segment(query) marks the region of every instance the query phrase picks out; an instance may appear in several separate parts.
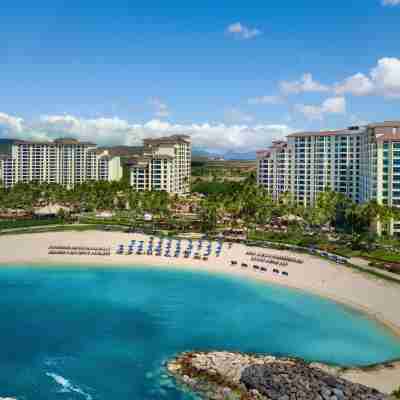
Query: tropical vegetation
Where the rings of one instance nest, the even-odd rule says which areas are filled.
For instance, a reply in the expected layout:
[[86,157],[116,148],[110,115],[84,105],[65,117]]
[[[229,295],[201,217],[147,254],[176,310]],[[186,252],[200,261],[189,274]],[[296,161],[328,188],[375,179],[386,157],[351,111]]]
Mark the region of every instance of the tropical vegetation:
[[296,231],[299,227],[311,229],[326,226],[335,227],[337,232],[350,233],[355,237],[368,233],[371,224],[378,219],[384,225],[399,214],[398,209],[388,207],[373,201],[359,205],[353,202],[344,195],[329,190],[320,193],[314,206],[306,208],[295,203],[287,192],[276,201],[262,188],[254,184],[253,176],[242,182],[220,181],[202,182],[197,188],[202,197],[180,198],[176,196],[171,196],[164,192],[135,192],[126,182],[87,182],[69,189],[57,184],[17,184],[11,189],[0,188],[0,211],[16,209],[32,212],[35,207],[51,204],[59,204],[67,207],[71,211],[77,213],[95,212],[101,210],[128,211],[131,218],[141,218],[145,212],[164,218],[173,218],[173,209],[181,203],[193,203],[201,222],[202,231],[213,231],[219,228],[235,228],[244,227],[255,230],[260,226],[270,224],[277,218],[285,218],[290,220],[288,226]]
[[[344,254],[357,254],[357,251],[368,251],[371,261],[396,262],[400,261],[400,254],[386,250],[399,247],[399,242],[394,239],[376,237],[370,230],[371,224],[378,220],[385,226],[392,218],[400,218],[398,209],[392,208],[373,202],[362,204],[356,204],[343,195],[327,190],[319,195],[313,207],[304,207],[296,204],[287,192],[278,199],[273,199],[263,188],[256,185],[254,176],[250,176],[243,181],[226,181],[220,178],[207,182],[201,182],[191,188],[198,192],[186,197],[170,195],[164,192],[134,192],[126,181],[118,182],[88,182],[67,190],[64,186],[53,184],[18,184],[10,189],[0,188],[0,214],[4,216],[0,228],[16,226],[9,218],[4,221],[10,210],[22,210],[32,217],[37,208],[56,204],[60,206],[58,213],[59,220],[67,222],[78,221],[91,224],[118,225],[135,228],[147,226],[154,230],[161,229],[177,232],[199,231],[210,234],[223,232],[243,232],[249,239],[291,243],[303,246],[314,246]],[[28,221],[18,223],[28,227]],[[103,216],[102,211],[107,211],[109,215]],[[150,213],[150,221],[144,217]]]

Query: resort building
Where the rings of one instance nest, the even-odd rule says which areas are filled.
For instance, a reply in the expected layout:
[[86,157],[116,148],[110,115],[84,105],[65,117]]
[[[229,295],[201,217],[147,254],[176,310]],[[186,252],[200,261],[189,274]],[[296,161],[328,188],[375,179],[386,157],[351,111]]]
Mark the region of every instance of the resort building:
[[0,186],[7,187],[11,187],[14,183],[13,164],[13,160],[11,156],[0,154]]
[[288,136],[288,147],[292,149],[292,178],[290,191],[296,201],[307,206],[314,203],[319,193],[329,188],[335,191],[342,193],[357,202],[359,198],[360,149],[361,138],[366,129],[355,127],[344,130],[335,131],[313,132],[295,133]]
[[[368,125],[367,132],[362,148],[362,164],[361,201],[376,200],[379,204],[383,204],[392,207],[400,207],[400,121],[388,121],[388,122],[372,124]],[[378,232],[386,231],[386,233],[400,235],[400,221],[393,221],[393,219],[387,227],[383,226],[378,221],[377,228]]]
[[[274,199],[278,199],[285,192],[290,194],[295,201],[305,206],[313,205],[319,193],[329,189],[342,193],[356,202],[360,203],[375,200],[380,204],[386,204],[390,206],[400,206],[400,121],[390,121],[382,123],[372,124],[365,127],[351,127],[347,129],[334,131],[308,132],[294,133],[288,136],[286,141],[273,142],[272,146],[267,150],[257,152],[257,184],[264,186]],[[400,234],[400,222],[392,221],[388,227],[377,226],[378,233],[386,229],[389,234]]]
[[64,185],[70,188],[87,181],[94,180],[117,181],[122,178],[122,169],[119,157],[111,157],[108,151],[99,151],[94,143],[80,142],[74,139],[58,139],[53,141],[43,142],[36,141],[14,140],[10,141],[6,154],[1,156],[0,167],[1,179],[5,187],[11,187],[15,184],[32,182],[45,183],[54,183]]
[[292,164],[291,160],[292,156],[292,150],[286,141],[274,141],[269,150],[257,152],[257,170],[258,182],[265,187],[272,197],[276,200],[284,193],[291,191],[292,173],[291,168]]
[[189,136],[183,135],[175,135],[173,136],[154,139],[144,139],[143,153],[137,158],[130,163],[130,178],[131,186],[137,191],[165,191],[169,193],[184,194],[190,192],[191,160],[191,141]]

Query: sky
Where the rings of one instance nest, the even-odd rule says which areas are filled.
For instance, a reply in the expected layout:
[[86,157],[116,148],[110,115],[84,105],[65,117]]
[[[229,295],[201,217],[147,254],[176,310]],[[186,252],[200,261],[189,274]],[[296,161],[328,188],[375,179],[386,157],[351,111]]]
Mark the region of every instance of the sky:
[[0,138],[49,139],[66,136],[94,141],[101,145],[138,145],[143,138],[179,133],[191,134],[195,147],[219,153],[252,151],[267,147],[273,139],[280,139],[295,131],[331,129],[386,120],[400,119],[400,0],[336,0],[331,2],[316,0],[277,1],[268,0],[190,2],[179,0],[141,2],[130,0],[41,0],[37,2],[21,0],[2,5],[0,19]]

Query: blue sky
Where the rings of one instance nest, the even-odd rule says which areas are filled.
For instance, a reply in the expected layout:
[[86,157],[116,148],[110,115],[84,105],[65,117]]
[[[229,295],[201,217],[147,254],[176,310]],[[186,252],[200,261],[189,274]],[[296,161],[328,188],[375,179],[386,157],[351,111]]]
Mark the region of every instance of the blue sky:
[[338,0],[328,3],[314,0],[280,1],[250,0],[246,2],[204,0],[196,3],[176,0],[143,2],[120,0],[80,1],[43,0],[39,2],[21,1],[2,5],[0,17],[0,137],[54,137],[63,134],[91,139],[103,144],[136,144],[144,137],[184,131],[192,135],[195,146],[220,151],[245,151],[267,146],[272,139],[296,130],[336,128],[353,124],[399,118],[400,104],[400,0]]

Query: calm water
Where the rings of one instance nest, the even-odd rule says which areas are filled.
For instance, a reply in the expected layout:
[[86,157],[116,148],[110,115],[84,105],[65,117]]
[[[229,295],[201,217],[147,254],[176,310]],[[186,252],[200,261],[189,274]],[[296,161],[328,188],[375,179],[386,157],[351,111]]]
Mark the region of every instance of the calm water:
[[0,315],[1,319],[0,342],[0,397],[11,397],[28,400],[114,399],[119,400],[190,399],[190,394],[181,393],[166,376],[162,366],[167,358],[181,351],[195,349],[223,349],[299,356],[307,359],[346,364],[366,364],[400,357],[400,342],[380,326],[356,313],[328,301],[294,291],[238,279],[201,273],[145,269],[136,270],[118,269],[34,269],[22,268],[0,269]]

